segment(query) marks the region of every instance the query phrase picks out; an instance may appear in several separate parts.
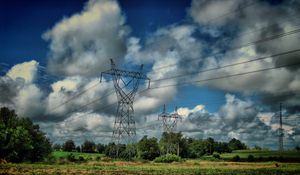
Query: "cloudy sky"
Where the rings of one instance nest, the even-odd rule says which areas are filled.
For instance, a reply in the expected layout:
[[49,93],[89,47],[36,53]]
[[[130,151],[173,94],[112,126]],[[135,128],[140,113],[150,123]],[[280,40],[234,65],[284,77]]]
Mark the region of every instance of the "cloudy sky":
[[137,1],[130,0],[48,1],[36,1],[4,0],[0,7],[0,93],[0,106],[7,106],[13,109],[21,116],[28,117],[39,124],[41,128],[54,143],[61,143],[68,139],[74,139],[78,145],[86,139],[104,143],[110,142],[116,109],[117,98],[111,81],[99,82],[101,72],[110,69],[109,59],[113,58],[119,68],[138,71],[140,64],[144,64],[144,72],[151,80],[151,88],[142,92],[147,86],[147,82],[141,82],[134,104],[138,139],[141,135],[160,136],[162,132],[161,121],[157,121],[157,117],[162,111],[164,103],[171,114],[177,105],[182,119],[177,129],[187,136],[195,138],[203,138],[212,137],[219,141],[227,141],[232,138],[237,138],[251,146],[257,145],[274,149],[278,148],[279,104],[282,103],[284,142],[285,148],[292,148],[300,144],[300,69],[299,65],[300,47],[300,2],[295,0],[235,0]]

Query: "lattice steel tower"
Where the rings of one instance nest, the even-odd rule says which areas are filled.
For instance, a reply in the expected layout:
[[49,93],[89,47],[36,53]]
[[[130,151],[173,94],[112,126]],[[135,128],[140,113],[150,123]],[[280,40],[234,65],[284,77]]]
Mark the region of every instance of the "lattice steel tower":
[[284,134],[282,126],[282,103],[280,103],[279,119],[279,141],[278,139],[279,143],[279,148],[278,146],[279,151],[283,151],[284,147],[283,149],[283,140]]
[[115,118],[114,127],[112,135],[112,141],[117,144],[122,143],[134,143],[136,134],[136,129],[135,124],[134,113],[133,102],[141,79],[147,80],[149,81],[148,88],[150,85],[150,79],[142,72],[143,68],[142,64],[139,71],[129,71],[125,70],[117,69],[114,61],[110,58],[111,64],[111,69],[103,72],[101,72],[101,82],[103,74],[111,75],[113,80],[115,89],[117,96],[118,102],[117,113]]
[[171,133],[176,131],[178,120],[182,120],[181,117],[177,112],[177,106],[175,109],[175,113],[171,114],[167,113],[166,111],[166,107],[164,104],[163,111],[158,117],[158,120],[162,120],[163,122],[163,126],[164,132]]

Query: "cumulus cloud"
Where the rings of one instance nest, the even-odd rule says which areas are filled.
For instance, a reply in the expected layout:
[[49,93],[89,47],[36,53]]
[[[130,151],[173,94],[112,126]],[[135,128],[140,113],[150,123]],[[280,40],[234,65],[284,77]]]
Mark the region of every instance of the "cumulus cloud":
[[[177,112],[183,116],[183,121],[178,123],[178,130],[181,131],[186,135],[191,137],[202,138],[212,137],[217,140],[227,141],[233,138],[239,139],[251,146],[257,145],[265,147],[270,147],[274,148],[278,140],[278,131],[279,125],[278,116],[273,112],[263,112],[258,108],[253,106],[253,102],[249,100],[243,100],[231,94],[225,94],[226,101],[224,105],[222,105],[218,112],[212,113],[207,111],[203,105],[198,105],[193,108],[179,108]],[[300,134],[296,131],[297,126],[292,124],[287,118],[296,120],[297,116],[286,114],[288,117],[283,119],[284,123],[283,128],[286,139],[294,141],[285,146],[290,146],[300,141],[295,139]],[[264,141],[265,145],[261,145],[262,141]]]
[[228,12],[236,10],[240,5],[249,3],[249,1],[229,0],[214,0],[210,1],[202,0],[193,0],[191,6],[191,7],[188,11],[190,15],[193,19],[196,22],[202,24],[207,24],[205,25],[212,23],[216,25],[220,25],[225,23],[227,21],[234,18],[234,16],[232,15],[228,15]]
[[39,63],[34,60],[28,62],[26,62],[19,64],[18,64],[14,66],[8,71],[6,75],[15,80],[18,78],[22,78],[26,83],[31,83],[35,80],[38,67]]
[[47,67],[51,74],[72,76],[77,75],[99,75],[100,72],[109,68],[109,59],[112,58],[119,64],[126,52],[126,42],[125,40],[128,33],[128,27],[124,25],[125,19],[121,14],[121,10],[118,3],[113,0],[90,0],[85,6],[82,12],[75,14],[70,17],[63,19],[59,22],[51,29],[44,33],[43,38],[50,42],[50,50]]
[[105,115],[105,114],[89,112],[77,112],[70,116],[70,117],[58,122],[41,122],[39,123],[43,129],[47,134],[51,141],[55,143],[63,143],[63,141],[70,139],[74,140],[77,144],[81,144],[85,140],[92,140],[97,143],[107,143],[111,141],[111,136],[113,124],[113,117]]
[[39,63],[34,60],[30,61],[19,64],[17,64],[7,71],[6,76],[1,77],[0,85],[1,89],[1,94],[3,94],[0,102],[1,106],[6,106],[15,109],[18,115],[25,117],[29,117],[35,119],[41,117],[43,113],[44,109],[44,94],[36,84],[34,84],[37,76],[38,67]]
[[[195,31],[194,27],[190,25],[172,25],[159,29],[147,38],[145,45],[141,45],[136,37],[129,39],[129,47],[128,52],[125,58],[127,62],[147,63],[152,64],[152,68],[148,74],[148,76],[151,80],[151,85],[154,89],[149,90],[142,94],[137,96],[137,99],[135,103],[135,107],[138,114],[142,113],[147,114],[154,112],[164,104],[173,99],[174,99],[177,93],[177,87],[156,88],[168,84],[175,84],[180,80],[173,79],[161,81],[156,81],[156,80],[165,78],[188,71],[185,65],[185,60],[194,59],[200,57],[202,45],[193,35]],[[171,66],[164,67],[167,65],[173,65]],[[189,68],[193,70],[193,67]]]
[[[11,105],[18,113],[35,119],[47,133],[52,141],[63,141],[67,139],[72,139],[79,143],[86,138],[98,142],[109,142],[116,109],[116,106],[104,107],[117,101],[112,82],[103,82],[99,85],[99,79],[95,78],[100,72],[109,68],[109,58],[113,58],[119,66],[123,63],[133,66],[140,64],[146,64],[147,76],[152,80],[150,89],[137,94],[134,104],[138,138],[144,134],[160,136],[162,129],[160,121],[157,121],[158,110],[164,105],[175,99],[180,90],[175,85],[164,88],[155,88],[193,80],[202,80],[270,67],[296,63],[299,59],[298,53],[268,59],[219,70],[176,79],[158,80],[174,76],[243,61],[259,57],[278,53],[297,48],[299,44],[299,35],[295,34],[266,42],[257,43],[238,49],[239,46],[271,36],[297,29],[297,20],[299,16],[299,3],[295,1],[278,2],[281,6],[263,1],[247,1],[225,0],[193,0],[187,15],[194,20],[162,27],[151,33],[145,38],[138,38],[129,35],[129,28],[125,23],[125,19],[117,1],[99,0],[90,0],[82,11],[69,17],[65,17],[49,30],[43,34],[43,38],[49,42],[49,54],[47,68],[52,74],[64,76],[49,83],[48,91],[44,91],[36,81],[39,64],[35,61],[22,63],[15,66],[8,71],[7,75],[0,78],[1,106]],[[277,139],[278,122],[274,110],[263,106],[257,107],[258,102],[272,106],[280,101],[285,103],[289,109],[286,115],[291,117],[290,113],[299,111],[300,99],[299,93],[300,77],[299,67],[295,66],[287,68],[202,83],[202,86],[206,86],[226,92],[232,92],[225,95],[225,103],[218,111],[209,112],[204,105],[198,105],[192,108],[182,107],[177,110],[183,117],[183,121],[179,123],[178,130],[189,136],[200,138],[212,137],[218,140],[227,140],[234,137],[253,145],[265,140],[266,146],[273,146]],[[289,139],[299,143],[299,130],[288,121],[284,126],[285,135]],[[234,95],[236,92],[246,95],[258,95],[257,102],[249,99],[243,100]],[[146,83],[140,85],[140,90],[148,88]],[[208,56],[214,53],[221,53],[214,56]],[[236,13],[226,14],[229,10]],[[289,18],[292,13],[295,18]],[[44,117],[42,122],[40,116]]]
[[20,88],[21,87],[17,85],[23,83],[20,78],[19,81],[15,81],[9,77],[7,76],[2,76],[4,77],[0,77],[0,90],[1,94],[0,98],[0,102],[2,106],[11,106],[13,104],[13,100],[17,95],[18,92]]
[[46,100],[47,111],[46,109],[46,114],[52,116],[53,120],[63,120],[73,115],[73,113],[78,112],[90,111],[91,110],[95,112],[105,112],[109,114],[113,112],[113,108],[108,109],[104,109],[103,107],[116,101],[116,99],[111,82],[102,82],[101,84],[99,78],[86,78],[79,76],[74,77],[68,77],[62,80],[55,82],[51,85],[52,89]]
[[30,84],[23,87],[19,92],[15,100],[16,108],[17,113],[21,116],[28,117],[35,119],[43,118],[44,112],[44,103],[43,99],[44,95],[42,91],[35,85],[34,84]]
[[[299,43],[300,35],[296,33],[282,37],[277,39],[267,40],[265,39],[273,36],[279,36],[283,33],[292,31],[298,29],[298,23],[295,19],[300,16],[298,9],[300,2],[292,1],[288,1],[278,2],[279,5],[270,3],[265,1],[255,1],[251,2],[245,1],[222,1],[218,0],[206,1],[195,1],[192,2],[189,12],[190,16],[199,27],[206,26],[207,30],[216,31],[222,34],[216,37],[222,41],[224,37],[223,33],[227,33],[225,45],[213,43],[209,45],[213,47],[212,52],[216,51],[221,54],[216,56],[212,56],[205,59],[200,69],[207,69],[249,60],[264,56],[272,55],[292,50],[298,49]],[[299,82],[299,66],[293,66],[271,71],[265,71],[262,73],[256,73],[220,80],[207,82],[205,85],[230,92],[241,92],[247,94],[259,93],[262,98],[267,98],[271,101],[277,103],[279,98],[291,108],[295,109],[295,106],[299,106],[298,86]],[[195,77],[197,80],[213,78],[228,75],[243,73],[271,67],[276,67],[299,63],[300,52],[280,56],[249,63],[205,73]],[[252,43],[252,42],[264,40],[266,42],[260,42]],[[207,32],[211,35],[216,32]],[[267,105],[274,105],[271,102]],[[238,49],[230,50],[237,47]],[[240,46],[248,46],[240,48]],[[228,11],[232,13],[227,14]]]

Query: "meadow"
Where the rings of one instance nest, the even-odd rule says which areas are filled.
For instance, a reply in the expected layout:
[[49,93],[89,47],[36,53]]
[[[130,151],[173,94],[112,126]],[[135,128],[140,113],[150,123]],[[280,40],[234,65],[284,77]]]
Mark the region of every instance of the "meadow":
[[[278,162],[273,161],[263,162],[236,162],[221,160],[210,161],[198,159],[199,160],[191,159],[183,160],[182,162],[164,163],[156,163],[152,161],[135,160],[129,161],[116,160],[110,159],[101,154],[91,153],[80,153],[58,152],[52,152],[53,161],[32,164],[30,163],[22,163],[18,164],[14,163],[0,164],[0,174],[20,174],[29,175],[44,174],[48,175],[69,174],[201,174],[205,175],[224,174],[229,175],[233,174],[250,175],[257,175],[255,174],[268,175],[272,174],[281,175],[289,175],[300,174],[300,163]],[[256,157],[263,156],[267,157],[276,155],[276,152],[268,151],[257,151],[253,152],[249,151],[238,151],[228,154],[223,154],[220,156],[229,158],[239,153],[239,156],[244,157],[248,157],[249,152]],[[82,157],[84,161],[78,161],[72,162],[67,160],[70,155],[74,155],[77,160]],[[289,154],[283,154],[290,156],[292,152]],[[298,156],[299,154],[293,156]]]
[[[269,161],[291,162],[300,162],[300,151],[282,151],[284,152],[265,150],[237,150],[230,153],[224,153],[220,154],[220,159],[227,161],[229,161],[233,160],[235,156],[239,156],[240,157],[240,161],[248,161],[248,156],[251,155],[254,157],[253,161],[258,161],[262,162]],[[203,159],[208,160],[214,159],[215,158],[211,155],[209,156],[203,156]]]

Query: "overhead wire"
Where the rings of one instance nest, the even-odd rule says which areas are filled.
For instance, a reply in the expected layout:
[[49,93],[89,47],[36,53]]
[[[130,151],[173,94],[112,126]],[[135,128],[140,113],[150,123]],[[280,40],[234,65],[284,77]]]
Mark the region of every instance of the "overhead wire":
[[183,74],[178,75],[170,77],[163,78],[152,80],[151,81],[153,82],[165,80],[173,79],[187,76],[192,75],[203,73],[207,72],[221,69],[234,66],[241,65],[252,62],[263,60],[269,58],[277,57],[293,53],[299,52],[300,50],[300,49],[294,49],[296,50],[291,50],[284,52],[274,54],[266,56],[260,57],[253,59],[241,62],[237,62],[232,64],[223,65],[212,68],[210,68],[194,72]]
[[88,91],[94,88],[99,84],[100,84],[100,81],[96,83],[90,87],[78,93],[73,96],[72,96],[62,103],[50,109],[49,111],[53,111],[59,108],[68,103],[72,100],[82,95]]
[[198,83],[210,81],[217,80],[221,79],[234,77],[239,76],[255,73],[271,70],[276,69],[280,69],[285,67],[289,67],[293,66],[300,65],[300,63],[296,63],[298,64],[289,64],[276,67],[272,67],[261,69],[245,72],[234,74],[228,75],[217,77],[210,78],[206,79],[192,81],[188,81],[181,83],[172,84],[168,85],[153,87],[148,88],[151,89],[156,89],[169,87],[176,86],[180,86],[188,84],[196,84]]
[[[247,47],[260,43],[267,41],[269,41],[280,38],[294,34],[298,33],[300,32],[300,28],[296,28],[296,29],[288,31],[289,32],[283,32],[279,34],[274,35],[261,39],[251,42],[247,43],[234,47],[225,50],[227,51],[231,51],[239,49],[246,47]],[[151,72],[160,72],[159,70],[174,66],[178,65],[178,63],[174,63],[170,64],[152,69],[153,71]],[[219,55],[222,54],[224,54],[224,51],[221,51],[217,52],[209,54],[206,56],[204,57],[206,58]],[[184,61],[187,62],[199,61],[199,58],[191,58],[193,59],[188,59]]]

